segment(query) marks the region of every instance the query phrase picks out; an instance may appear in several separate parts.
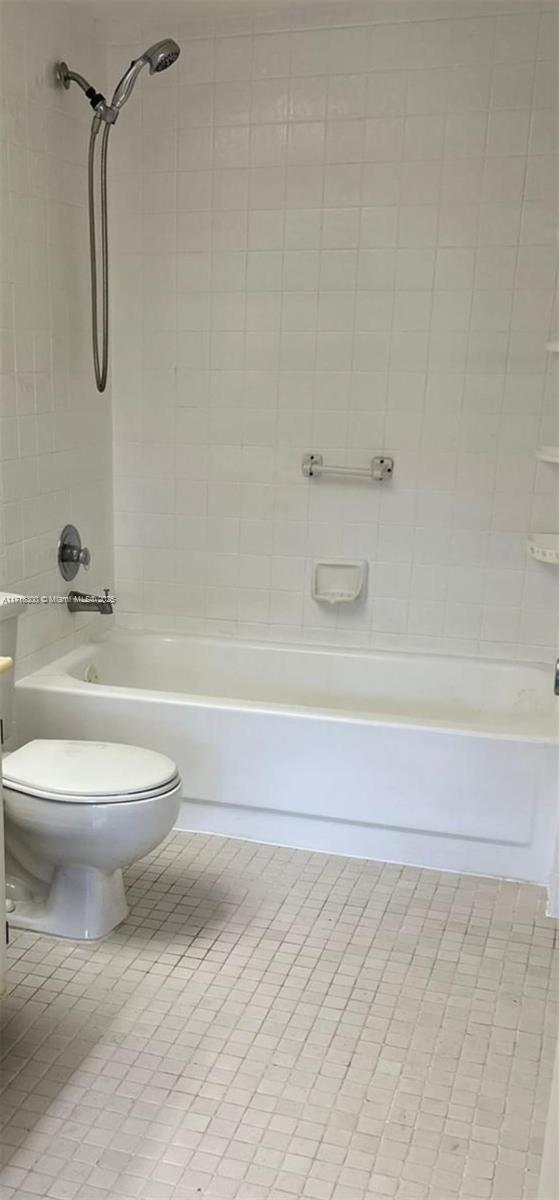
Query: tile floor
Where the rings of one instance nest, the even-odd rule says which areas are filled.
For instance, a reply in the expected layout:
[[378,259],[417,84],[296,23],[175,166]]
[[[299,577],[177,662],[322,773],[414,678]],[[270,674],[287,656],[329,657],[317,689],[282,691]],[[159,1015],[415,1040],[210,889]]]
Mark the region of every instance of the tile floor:
[[553,1009],[558,997],[551,970],[557,924],[544,917],[544,892],[534,887],[177,833],[128,873],[131,916],[108,940],[96,945],[69,943],[23,933],[12,936],[9,996],[3,1001],[0,1199],[104,1200],[132,1196],[150,1200],[294,1200],[383,1200],[452,1200],[456,1197],[513,1200],[535,1196],[553,1049]]

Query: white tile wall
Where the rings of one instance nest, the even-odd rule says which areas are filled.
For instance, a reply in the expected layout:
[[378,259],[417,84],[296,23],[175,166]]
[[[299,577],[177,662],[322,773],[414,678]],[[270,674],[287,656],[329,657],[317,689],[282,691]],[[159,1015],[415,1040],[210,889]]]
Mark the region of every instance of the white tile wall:
[[[554,569],[527,561],[526,533],[558,527],[557,469],[534,460],[538,442],[557,442],[557,377],[544,345],[555,328],[557,14],[548,3],[405,6],[395,4],[247,8],[238,15],[191,17],[186,6],[137,10],[137,44],[130,45],[130,18],[111,25],[110,71],[116,78],[129,56],[155,37],[174,34],[183,46],[177,67],[156,79],[143,78],[118,127],[113,161],[115,513],[119,612],[131,621],[174,628],[217,629],[239,635],[548,659],[556,642],[559,584]],[[365,605],[326,610],[310,598],[310,567],[318,556],[364,557],[370,561],[370,589]],[[343,482],[310,483],[300,476],[301,455],[312,449],[328,461],[361,465],[381,450],[395,455],[395,481],[384,487]]]
[[[105,82],[105,51],[86,7],[45,1],[41,3],[0,3],[0,480],[2,503],[0,538],[0,589],[36,595],[68,591],[56,569],[56,551],[59,533],[68,520],[77,523],[93,555],[92,569],[77,578],[76,585],[92,591],[112,583],[112,537],[110,392],[101,398],[94,389],[90,359],[90,329],[86,173],[89,109],[78,89],[66,92],[54,85],[53,63],[63,57],[99,85]],[[81,637],[91,619],[70,616],[64,607],[52,605],[33,606],[20,623],[19,666],[22,671]]]

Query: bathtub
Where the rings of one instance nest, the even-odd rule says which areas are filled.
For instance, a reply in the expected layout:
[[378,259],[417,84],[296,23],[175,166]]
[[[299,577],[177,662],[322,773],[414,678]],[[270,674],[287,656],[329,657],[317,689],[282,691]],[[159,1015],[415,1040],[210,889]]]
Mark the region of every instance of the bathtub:
[[16,711],[19,743],[34,737],[90,738],[130,742],[162,751],[176,761],[185,786],[178,827],[310,849],[435,868],[548,882],[556,825],[556,733],[550,669],[541,666],[465,659],[269,645],[214,638],[114,631],[103,640],[87,644],[18,682]]

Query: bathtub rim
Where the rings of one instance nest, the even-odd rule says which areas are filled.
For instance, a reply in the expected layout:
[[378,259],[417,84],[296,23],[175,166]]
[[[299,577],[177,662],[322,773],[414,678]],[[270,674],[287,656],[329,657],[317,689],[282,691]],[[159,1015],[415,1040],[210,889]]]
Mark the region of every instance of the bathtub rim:
[[[129,630],[116,627],[96,638],[88,640],[59,658],[18,679],[15,689],[23,691],[30,689],[65,694],[80,693],[105,699],[116,697],[139,703],[159,703],[170,706],[191,707],[284,716],[299,719],[349,723],[361,725],[420,729],[428,733],[449,733],[471,737],[559,745],[559,716],[550,693],[549,723],[557,726],[555,730],[532,732],[448,721],[441,719],[396,716],[389,712],[368,713],[364,711],[247,699],[118,684],[93,683],[70,673],[66,667],[86,659],[98,647],[116,638],[124,640],[141,638],[143,633],[153,638],[170,642],[189,640],[219,644],[224,641],[238,648],[286,650],[335,657],[341,656],[420,660],[429,663],[434,657],[459,669],[465,661],[461,656],[417,654],[405,651],[391,652],[365,648],[342,648],[251,641],[224,637]],[[512,670],[522,667],[543,673],[547,669],[544,664],[495,659],[467,658],[467,662]]]

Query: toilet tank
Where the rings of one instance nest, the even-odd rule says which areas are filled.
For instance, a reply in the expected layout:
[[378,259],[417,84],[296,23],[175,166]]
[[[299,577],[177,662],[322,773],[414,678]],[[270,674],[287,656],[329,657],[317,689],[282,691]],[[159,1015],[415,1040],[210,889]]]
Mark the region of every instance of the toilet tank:
[[[7,593],[0,592],[0,659],[11,658],[15,665],[18,617],[26,610],[25,601],[19,596]],[[14,668],[0,673],[0,718],[2,722],[3,743],[9,737],[11,726],[13,708],[14,688]]]

